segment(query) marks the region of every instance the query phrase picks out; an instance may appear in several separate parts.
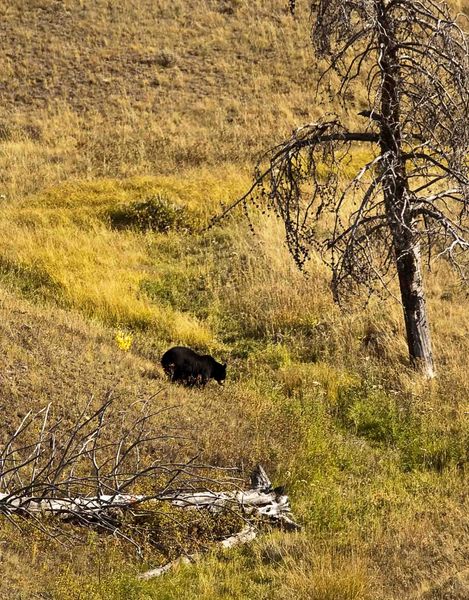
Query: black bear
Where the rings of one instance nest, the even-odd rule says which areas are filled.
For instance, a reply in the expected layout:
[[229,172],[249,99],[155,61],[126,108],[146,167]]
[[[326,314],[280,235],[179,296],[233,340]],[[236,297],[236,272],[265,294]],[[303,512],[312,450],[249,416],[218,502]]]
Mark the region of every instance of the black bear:
[[174,347],[165,352],[161,360],[162,367],[172,382],[181,382],[188,386],[205,386],[212,377],[222,386],[226,377],[226,364],[220,364],[211,355],[200,355],[191,349],[186,347]]

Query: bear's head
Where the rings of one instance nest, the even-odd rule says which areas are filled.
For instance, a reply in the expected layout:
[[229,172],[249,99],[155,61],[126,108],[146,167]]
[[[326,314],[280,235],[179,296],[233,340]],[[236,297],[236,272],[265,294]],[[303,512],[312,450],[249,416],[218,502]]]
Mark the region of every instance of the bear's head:
[[222,364],[215,362],[214,368],[213,377],[220,385],[223,385],[225,381],[226,377],[226,369],[227,365],[226,363]]

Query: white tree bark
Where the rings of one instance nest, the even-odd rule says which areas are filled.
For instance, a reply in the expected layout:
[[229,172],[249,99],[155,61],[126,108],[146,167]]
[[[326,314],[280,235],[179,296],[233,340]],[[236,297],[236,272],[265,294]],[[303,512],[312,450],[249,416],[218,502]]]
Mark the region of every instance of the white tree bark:
[[292,518],[288,495],[284,494],[282,488],[273,488],[263,468],[259,465],[251,475],[251,488],[245,491],[214,492],[208,491],[189,493],[177,493],[152,497],[141,495],[122,494],[104,495],[89,497],[59,498],[61,499],[24,497],[4,493],[0,493],[0,512],[11,514],[20,512],[34,515],[43,514],[52,514],[62,518],[73,518],[73,516],[88,518],[99,517],[100,514],[117,509],[128,509],[141,502],[152,503],[167,501],[180,508],[201,509],[217,512],[231,508],[240,510],[244,515],[268,521],[276,525],[290,530],[300,528]]

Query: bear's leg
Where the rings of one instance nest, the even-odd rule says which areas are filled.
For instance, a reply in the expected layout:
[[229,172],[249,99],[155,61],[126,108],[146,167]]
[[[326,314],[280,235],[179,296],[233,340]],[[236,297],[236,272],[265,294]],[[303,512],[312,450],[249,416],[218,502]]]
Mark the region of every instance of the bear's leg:
[[171,381],[175,380],[173,379],[175,370],[175,364],[173,363],[164,366],[164,371],[166,375],[170,380]]
[[177,382],[179,381],[184,382],[185,380],[185,374],[181,369],[176,367],[173,372],[171,380],[173,382]]
[[194,382],[197,387],[202,387],[205,385],[204,378],[202,374],[197,374],[197,375]]
[[198,387],[200,384],[200,377],[202,376],[198,375],[191,374],[187,376],[187,386],[190,387]]

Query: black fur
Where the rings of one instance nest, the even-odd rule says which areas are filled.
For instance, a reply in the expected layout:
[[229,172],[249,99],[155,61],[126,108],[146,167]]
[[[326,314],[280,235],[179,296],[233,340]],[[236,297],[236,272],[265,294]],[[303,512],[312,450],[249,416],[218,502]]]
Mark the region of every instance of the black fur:
[[195,386],[193,385],[205,386],[210,379],[215,379],[218,383],[222,385],[226,377],[226,364],[220,364],[211,355],[199,355],[191,349],[186,347],[173,347],[164,354],[161,360],[162,367],[172,382],[181,382],[188,386]]

